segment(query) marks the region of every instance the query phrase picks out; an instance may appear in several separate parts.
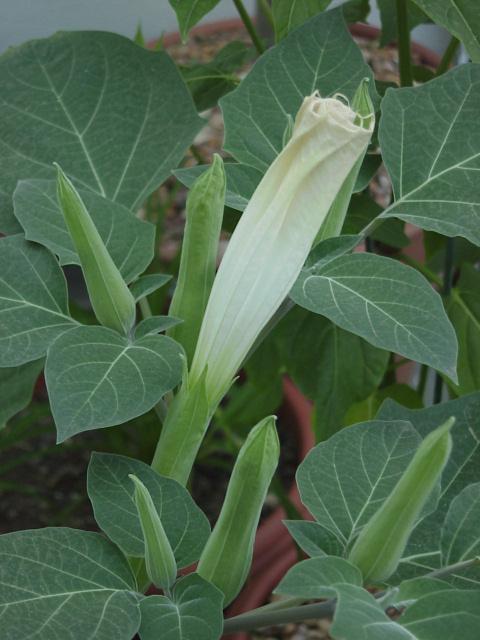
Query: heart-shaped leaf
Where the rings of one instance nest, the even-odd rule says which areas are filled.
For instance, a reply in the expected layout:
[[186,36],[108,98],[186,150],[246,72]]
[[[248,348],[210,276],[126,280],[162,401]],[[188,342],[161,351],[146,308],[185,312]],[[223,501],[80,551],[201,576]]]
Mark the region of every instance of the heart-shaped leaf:
[[475,244],[480,245],[480,132],[478,126],[478,113],[480,109],[480,66],[465,64],[436,79],[418,87],[388,90],[382,102],[382,117],[380,122],[379,137],[385,164],[392,180],[395,197],[394,203],[382,214],[382,218],[395,216],[422,228],[450,236],[463,236]]
[[191,574],[178,581],[174,587],[170,598],[162,596],[151,596],[142,600],[140,604],[142,622],[139,633],[141,640],[159,640],[159,629],[163,640],[218,640],[222,634],[223,624],[222,606],[223,600],[222,592],[196,574]]
[[94,511],[96,521],[102,529],[128,556],[144,557],[144,539],[134,500],[134,486],[128,474],[136,475],[148,489],[174,553],[178,567],[182,568],[198,560],[210,533],[210,526],[204,514],[196,505],[187,490],[173,479],[161,476],[143,462],[122,456],[110,454],[93,453],[88,470],[88,492]]
[[77,323],[68,315],[67,292],[65,278],[54,256],[46,249],[33,243],[27,242],[20,234],[0,239],[0,367],[17,366],[37,359],[44,355],[49,345],[62,333]]
[[27,640],[34,637],[40,640],[79,640],[90,638],[97,640],[130,640],[139,628],[140,620],[135,581],[126,560],[119,550],[102,536],[96,533],[64,528],[47,528],[37,530],[17,532],[0,536],[0,608],[2,640]]
[[444,310],[440,296],[416,270],[391,259],[375,255],[358,253],[341,256],[318,268],[314,265],[304,268],[291,291],[291,297],[298,304],[312,311],[326,316],[337,325],[362,337],[375,346],[398,353],[406,357],[430,365],[456,380],[457,343],[455,333]]
[[54,162],[58,162],[76,188],[89,190],[134,210],[176,167],[202,124],[195,110],[192,99],[175,65],[166,53],[149,51],[114,33],[86,31],[59,32],[48,39],[30,41],[0,56],[0,82],[2,89],[0,112],[0,232],[15,232],[20,228],[12,213],[12,195],[19,179],[55,178]]
[[164,336],[152,335],[141,338],[132,342],[110,329],[98,326],[82,326],[69,331],[56,340],[48,352],[45,370],[45,375],[51,406],[57,429],[57,441],[61,442],[79,432],[121,424],[148,411],[171,389],[180,381],[182,373],[182,349],[176,342]]

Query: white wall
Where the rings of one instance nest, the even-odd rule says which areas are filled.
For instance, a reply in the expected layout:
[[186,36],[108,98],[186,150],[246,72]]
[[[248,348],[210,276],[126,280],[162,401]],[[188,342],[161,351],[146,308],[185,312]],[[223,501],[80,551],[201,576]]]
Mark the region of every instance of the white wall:
[[[10,46],[19,44],[29,39],[48,36],[58,30],[96,29],[117,32],[132,38],[140,22],[146,39],[156,38],[162,33],[177,30],[176,17],[167,0],[0,0],[0,53]],[[413,38],[437,51],[442,52],[448,41],[448,35],[442,30],[432,25],[417,27],[413,33]],[[222,0],[206,18],[208,22],[238,15],[231,0]],[[371,0],[372,11],[368,22],[379,25],[378,13],[373,0]],[[245,5],[249,11],[254,11],[255,0],[244,0]],[[343,0],[336,0],[333,5],[340,4]]]

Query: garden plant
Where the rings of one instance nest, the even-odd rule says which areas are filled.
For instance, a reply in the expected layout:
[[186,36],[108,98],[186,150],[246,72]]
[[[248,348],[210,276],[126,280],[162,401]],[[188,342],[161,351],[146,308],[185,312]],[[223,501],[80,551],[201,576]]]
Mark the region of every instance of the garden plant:
[[[252,40],[252,49],[233,42],[210,63],[178,67],[165,50],[151,50],[123,36],[105,32],[63,32],[7,50],[0,60],[0,422],[15,431],[13,416],[26,407],[42,369],[59,446],[86,431],[117,427],[152,412],[158,421],[158,439],[149,464],[128,455],[92,451],[86,486],[99,530],[90,532],[61,526],[11,532],[0,536],[0,639],[5,640],[217,640],[220,636],[315,618],[329,619],[331,640],[474,640],[480,637],[480,19],[477,0],[380,1],[384,39],[398,40],[400,85],[377,81],[347,27],[367,16],[368,1],[354,0],[327,11],[328,0],[259,2],[275,40],[268,47],[239,0],[233,0]],[[259,520],[281,453],[275,417],[285,372],[314,403],[313,429],[317,443],[296,469],[296,482],[308,519],[292,507],[284,525],[297,546],[299,559],[277,584],[273,601],[235,616],[228,612],[248,579]],[[223,427],[234,430],[235,456],[220,514],[212,526],[192,496],[192,470],[206,440]],[[146,200],[172,175],[189,189],[183,242],[175,279],[157,269],[160,225],[150,222]],[[452,40],[436,69],[411,62],[410,31],[416,24],[434,21],[450,31]],[[219,102],[225,126],[224,149],[209,162],[186,165],[184,160],[206,121],[198,114]],[[183,37],[219,0],[171,0]],[[92,310],[88,316],[69,301],[64,266],[80,266]],[[380,169],[390,178],[393,198],[384,209],[374,200],[369,186]],[[408,360],[418,364],[416,384],[398,384],[394,372]],[[424,261],[406,251],[413,227],[423,230]],[[451,66],[460,46],[471,61]],[[218,242],[228,234],[228,244],[218,267]],[[169,306],[162,309],[155,296],[162,290]],[[243,79],[236,73],[255,57]]]

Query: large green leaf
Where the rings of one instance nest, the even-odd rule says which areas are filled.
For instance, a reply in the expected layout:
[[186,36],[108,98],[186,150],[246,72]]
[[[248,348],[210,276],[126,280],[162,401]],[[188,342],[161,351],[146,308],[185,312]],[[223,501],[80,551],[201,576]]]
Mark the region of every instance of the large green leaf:
[[166,53],[147,51],[128,39],[112,33],[92,32],[60,32],[47,39],[30,41],[23,45],[9,50],[0,58],[0,83],[2,87],[2,100],[0,106],[0,231],[14,232],[20,228],[12,215],[11,197],[19,179],[44,178],[54,179],[55,175],[54,161],[58,162],[77,188],[87,189],[134,210],[176,167],[201,125],[190,95],[175,65]]
[[471,58],[475,62],[480,62],[480,13],[478,10],[478,3],[474,0],[413,0],[420,7],[437,23],[443,26],[462,41],[466,48]]
[[144,539],[134,500],[134,486],[128,474],[136,475],[149,490],[174,553],[178,568],[182,568],[198,560],[201,552],[209,536],[210,527],[207,519],[194,502],[187,490],[174,480],[161,476],[143,462],[119,455],[93,453],[88,470],[88,492],[94,511],[96,521],[103,531],[129,556],[140,557],[144,556]]
[[220,101],[225,121],[225,147],[238,161],[264,172],[282,149],[284,133],[291,120],[296,114],[304,98],[318,89],[323,97],[339,92],[351,99],[363,77],[373,77],[370,67],[365,63],[361,52],[348,32],[340,10],[327,11],[314,18],[292,33],[278,45],[266,52],[258,61],[236,90],[231,92]]
[[68,315],[67,292],[65,279],[56,259],[48,250],[38,245],[28,242],[20,234],[0,239],[0,367],[16,366],[39,358],[44,355],[49,345],[63,332],[75,325],[75,321]]
[[284,363],[289,374],[305,395],[315,402],[315,427],[319,438],[326,439],[344,425],[344,418],[347,410],[352,404],[368,397],[382,380],[388,361],[388,353],[372,346],[357,336],[336,326],[326,318],[312,314],[301,308],[295,308],[279,326]]
[[[442,476],[442,488],[437,509],[421,521],[413,532],[398,571],[398,576],[405,578],[423,574],[441,566],[440,541],[441,531],[451,502],[466,486],[478,481],[478,470],[480,466],[480,393],[475,393],[455,400],[419,410],[408,409],[390,400],[385,401],[377,415],[377,419],[388,420],[408,420],[423,437],[452,416],[456,417],[456,422],[451,432],[453,443],[451,455]],[[477,568],[467,572],[461,571],[455,579],[460,586],[477,586],[480,582],[480,573]]]
[[461,275],[450,297],[447,308],[450,319],[456,331],[459,345],[458,368],[458,384],[453,388],[459,396],[480,389],[480,274],[472,265],[466,264],[462,266]]
[[169,0],[170,4],[176,13],[179,24],[182,39],[185,40],[191,28],[200,21],[202,17],[208,13],[218,4],[220,0]]
[[0,429],[5,425],[7,421],[25,407],[31,400],[35,383],[43,367],[43,358],[14,368],[0,368]]
[[480,483],[477,482],[464,488],[452,501],[442,529],[441,542],[442,560],[444,565],[449,565],[474,558],[480,555]]
[[[153,225],[138,218],[122,205],[109,200],[89,190],[80,189],[79,193],[109,253],[125,280],[129,282],[144,271],[153,258],[155,229]],[[58,203],[56,180],[21,180],[14,193],[14,205],[15,215],[25,231],[26,239],[43,244],[59,257],[60,264],[81,264],[66,226],[64,217]]]
[[335,585],[342,584],[362,585],[362,575],[360,570],[341,557],[326,556],[307,559],[295,564],[287,573],[276,588],[275,592],[280,594],[308,599],[315,599],[335,597]]
[[419,434],[408,422],[396,421],[372,421],[345,428],[323,443],[311,450],[297,470],[297,481],[302,501],[318,522],[336,536],[344,548],[348,547],[361,529],[389,495],[405,470],[421,440]]
[[135,581],[126,560],[116,547],[99,534],[63,528],[47,528],[37,530],[17,532],[0,536],[0,611],[2,640],[25,640],[33,638],[40,640],[83,640],[90,638],[97,640],[130,640],[139,628],[140,620]]
[[480,627],[480,591],[444,590],[423,597],[408,608],[404,614],[400,617],[399,622],[419,640],[452,640],[457,637],[463,640],[478,640]]
[[178,581],[174,587],[170,598],[162,596],[151,596],[142,600],[140,605],[142,621],[139,633],[141,640],[185,640],[219,640],[223,627],[223,618],[222,611],[223,595],[221,591],[195,573],[191,574]]
[[57,441],[61,442],[79,432],[121,424],[150,410],[166,392],[172,389],[181,379],[182,369],[181,346],[166,336],[150,335],[131,342],[111,329],[98,326],[83,326],[72,329],[59,337],[49,349],[46,362],[45,375],[51,406],[57,429]]
[[375,255],[358,253],[339,257],[318,268],[314,264],[303,269],[290,294],[296,303],[308,309],[326,316],[337,325],[362,337],[375,346],[398,353],[406,357],[429,365],[443,372],[455,381],[456,373],[457,345],[455,333],[445,313],[440,296],[416,270],[391,259]]
[[480,69],[479,65],[465,64],[438,78],[418,87],[388,90],[382,102],[382,115],[379,132],[379,137],[384,160],[392,181],[395,197],[394,203],[383,213],[382,217],[395,216],[420,227],[450,236],[462,236],[476,244],[480,244],[480,131],[478,125],[478,113],[480,109]]

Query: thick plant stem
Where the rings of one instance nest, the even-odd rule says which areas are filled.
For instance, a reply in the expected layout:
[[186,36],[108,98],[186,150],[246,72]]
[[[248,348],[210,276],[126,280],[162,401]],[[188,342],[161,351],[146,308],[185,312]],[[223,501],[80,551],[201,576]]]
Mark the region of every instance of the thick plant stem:
[[[453,267],[455,243],[454,238],[447,238],[446,245],[442,292],[444,301],[447,301],[451,293],[453,277]],[[437,372],[435,380],[434,397],[434,404],[437,404],[441,402],[443,389],[443,377]]]
[[[324,602],[299,606],[296,597],[280,602],[280,607],[268,605],[232,618],[225,620],[223,633],[227,635],[233,633],[277,625],[299,622],[308,619],[320,619],[332,617],[335,611],[335,599]],[[460,572],[480,563],[480,558],[476,557],[471,559],[450,565],[425,574],[426,578],[438,578]],[[379,599],[385,594],[385,590],[375,593],[375,598]]]
[[261,11],[263,15],[272,29],[274,28],[274,22],[272,10],[268,1],[269,0],[258,0],[258,4]]
[[396,0],[397,24],[397,40],[399,56],[400,83],[402,87],[413,85],[413,77],[411,61],[410,42],[410,31],[408,21],[408,15],[407,0]]
[[263,54],[265,50],[265,47],[257,32],[249,14],[246,9],[243,3],[243,0],[233,0],[234,3],[245,27],[250,36],[255,47],[259,55]]
[[435,78],[441,75],[447,71],[458,49],[460,42],[455,36],[452,36],[450,41],[437,68],[435,74]]

